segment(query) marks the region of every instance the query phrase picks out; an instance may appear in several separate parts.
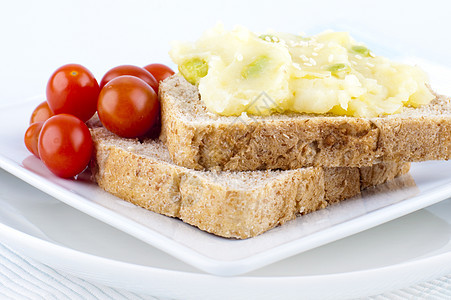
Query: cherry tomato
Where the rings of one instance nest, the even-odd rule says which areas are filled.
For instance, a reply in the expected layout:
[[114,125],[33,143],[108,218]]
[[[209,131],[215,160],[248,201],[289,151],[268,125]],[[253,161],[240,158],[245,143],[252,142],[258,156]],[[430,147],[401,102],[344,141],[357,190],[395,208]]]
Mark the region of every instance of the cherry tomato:
[[45,101],[44,101],[37,106],[32,113],[30,120],[30,124],[32,124],[38,122],[43,122],[50,118],[50,117],[54,115],[53,111],[50,108],[47,102]]
[[93,144],[89,129],[83,121],[72,115],[66,114],[59,114],[48,119],[43,125],[39,136],[38,147],[41,159],[49,170],[60,177],[67,178],[73,177],[83,171],[87,166],[91,158],[93,148]]
[[154,63],[156,64],[150,64],[144,67],[144,69],[145,69],[153,75],[157,81],[159,83],[168,77],[173,75],[174,71],[166,65],[162,64]]
[[136,77],[127,75],[115,78],[106,84],[99,95],[98,106],[98,114],[101,121],[106,128],[112,132],[120,136],[129,138],[142,136],[150,130],[157,120],[159,113],[159,106],[158,97],[152,88],[142,80]]
[[158,83],[156,79],[155,79],[153,75],[143,68],[131,65],[122,65],[114,68],[108,71],[103,77],[100,83],[100,87],[102,88],[111,80],[119,76],[128,75],[140,78],[149,85],[151,86],[155,93],[158,93]]
[[91,72],[83,66],[76,64],[68,64],[59,68],[53,73],[48,82],[46,91],[48,104],[54,114],[60,114],[64,113],[71,114],[79,118],[84,122],[90,119],[96,111],[97,103],[97,99],[100,91],[98,83]]
[[45,122],[34,122],[36,123],[32,123],[26,131],[24,138],[24,142],[25,144],[27,149],[38,158],[40,157],[38,149],[38,141],[41,130],[44,123]]

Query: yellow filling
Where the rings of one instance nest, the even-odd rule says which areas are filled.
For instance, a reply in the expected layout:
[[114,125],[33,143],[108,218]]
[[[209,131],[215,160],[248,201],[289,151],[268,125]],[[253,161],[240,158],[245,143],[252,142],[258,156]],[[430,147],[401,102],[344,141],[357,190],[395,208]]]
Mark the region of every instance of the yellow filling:
[[244,112],[257,115],[267,115],[275,112],[324,113],[364,117],[372,117],[400,112],[403,106],[417,106],[429,103],[434,97],[426,86],[428,79],[424,72],[417,67],[393,62],[384,57],[376,56],[365,46],[356,42],[345,32],[326,32],[309,37],[283,33],[273,33],[260,36],[242,27],[237,27],[229,32],[220,24],[206,31],[196,43],[174,43],[170,55],[174,62],[178,64],[180,73],[192,84],[197,85],[202,99],[209,110],[220,115],[239,115]]

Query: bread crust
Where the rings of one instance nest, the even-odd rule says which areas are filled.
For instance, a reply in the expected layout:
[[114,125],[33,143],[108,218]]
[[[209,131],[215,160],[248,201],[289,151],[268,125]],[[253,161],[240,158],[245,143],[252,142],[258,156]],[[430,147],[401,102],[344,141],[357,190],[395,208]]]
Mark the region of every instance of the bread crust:
[[356,168],[328,168],[312,167],[283,171],[223,172],[197,171],[176,165],[170,160],[168,150],[161,142],[119,138],[102,127],[93,127],[91,131],[95,147],[94,155],[91,166],[93,177],[100,187],[118,197],[152,211],[172,217],[178,218],[205,231],[224,237],[243,239],[256,236],[268,230],[304,214],[324,208],[328,205],[359,194],[362,188],[381,183],[408,172],[410,163],[388,163],[360,169]]
[[160,97],[162,108],[162,132],[160,137],[166,144],[173,160],[176,164],[189,168],[200,170],[229,170],[236,171],[278,169],[286,170],[314,166],[339,167],[361,167],[383,162],[408,162],[432,160],[448,160],[451,154],[451,108],[450,99],[440,95],[428,105],[417,108],[406,108],[399,114],[368,119],[364,118],[326,115],[322,116],[294,114],[287,114],[262,117],[256,116],[224,117],[209,113],[200,98],[197,88],[178,75],[174,75],[160,84]]

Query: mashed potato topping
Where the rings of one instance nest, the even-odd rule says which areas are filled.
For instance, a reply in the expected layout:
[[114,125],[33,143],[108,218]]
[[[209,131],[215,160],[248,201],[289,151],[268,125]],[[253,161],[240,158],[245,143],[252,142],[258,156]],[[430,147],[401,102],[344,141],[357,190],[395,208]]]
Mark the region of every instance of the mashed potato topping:
[[428,79],[424,72],[417,67],[393,62],[384,57],[376,56],[364,45],[356,42],[345,32],[325,32],[311,37],[284,33],[273,33],[258,35],[242,27],[237,27],[229,32],[220,24],[207,31],[196,43],[174,43],[170,55],[173,60],[178,66],[180,73],[191,83],[197,85],[202,99],[209,110],[220,115],[239,115],[244,112],[259,115],[265,115],[277,112],[293,112],[322,114],[327,113],[363,117],[372,117],[400,112],[403,106],[417,106],[428,103],[434,98],[427,86]]

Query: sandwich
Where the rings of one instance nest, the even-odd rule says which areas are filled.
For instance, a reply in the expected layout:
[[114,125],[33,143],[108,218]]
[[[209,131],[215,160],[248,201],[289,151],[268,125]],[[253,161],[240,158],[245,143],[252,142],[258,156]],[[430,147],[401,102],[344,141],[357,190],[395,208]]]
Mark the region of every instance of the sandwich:
[[310,167],[288,170],[228,171],[200,171],[177,165],[172,160],[166,146],[158,139],[128,139],[119,137],[101,126],[90,125],[95,148],[95,153],[91,168],[94,179],[101,188],[120,198],[154,212],[177,218],[200,229],[222,237],[243,239],[256,236],[297,217],[316,211],[343,200],[359,195],[363,189],[380,184],[407,173],[410,167],[410,163],[383,163],[361,168],[345,167],[326,168],[320,167]]
[[155,212],[179,219],[200,229],[222,237],[243,239],[253,237],[295,218],[324,208],[337,202],[359,195],[363,189],[380,184],[407,173],[413,161],[450,159],[451,151],[451,106],[449,98],[437,95],[429,88],[426,75],[419,68],[395,63],[376,56],[365,46],[352,40],[348,34],[328,32],[313,37],[276,33],[257,35],[243,28],[227,31],[220,25],[205,33],[198,42],[176,44],[170,54],[180,71],[159,84],[159,97],[161,108],[161,133],[159,139],[133,139],[121,138],[105,129],[98,121],[91,121],[91,132],[95,149],[92,165],[93,177],[101,188],[125,200]]

